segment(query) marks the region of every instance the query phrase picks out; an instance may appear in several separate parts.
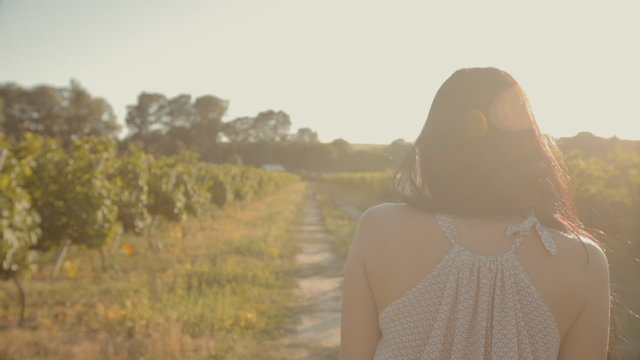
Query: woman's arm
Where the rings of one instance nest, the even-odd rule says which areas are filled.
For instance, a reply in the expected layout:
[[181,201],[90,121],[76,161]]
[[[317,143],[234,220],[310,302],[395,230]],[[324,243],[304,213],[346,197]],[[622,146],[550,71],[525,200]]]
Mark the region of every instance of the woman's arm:
[[610,304],[609,274],[607,260],[603,251],[596,245],[592,243],[586,243],[590,261],[585,276],[589,285],[586,301],[579,315],[562,339],[558,360],[592,360],[603,360],[607,358],[607,351],[609,330]]
[[356,230],[345,267],[345,275],[343,287],[343,298],[341,332],[340,360],[372,360],[380,337],[377,310],[366,272],[365,261],[368,245],[371,239],[373,222],[371,212],[367,211],[361,217]]

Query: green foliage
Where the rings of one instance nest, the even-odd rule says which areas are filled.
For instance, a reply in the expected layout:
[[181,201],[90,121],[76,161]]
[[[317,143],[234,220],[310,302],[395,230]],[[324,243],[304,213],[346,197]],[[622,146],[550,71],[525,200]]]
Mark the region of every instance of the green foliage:
[[299,180],[299,176],[289,173],[280,173],[270,172],[250,166],[224,164],[212,166],[210,170],[210,188],[212,200],[217,206],[223,206],[232,201],[248,201],[254,198],[259,198],[293,182]]
[[625,150],[621,147],[617,147],[607,154],[606,158],[594,157],[584,157],[580,151],[573,151],[567,156],[567,161],[572,183],[572,195],[576,203],[580,217],[586,225],[598,228],[610,234],[624,237],[629,239],[637,236],[640,231],[640,152]]
[[178,169],[178,181],[183,190],[183,194],[186,202],[184,210],[188,216],[196,217],[200,216],[210,202],[209,183],[211,177],[208,164],[203,163],[198,161],[199,155],[196,153],[186,151],[170,158],[174,161],[173,168]]
[[228,164],[220,165],[207,164],[199,161],[197,152],[184,151],[176,155],[157,159],[151,168],[151,175],[149,183],[150,200],[148,210],[154,216],[161,216],[167,220],[175,222],[182,222],[190,216],[197,217],[212,203],[218,206],[223,206],[233,201],[247,201],[271,192],[298,179],[298,176],[288,173],[274,173],[248,166],[232,165]]
[[251,170],[248,168],[242,167],[237,169],[233,174],[233,176],[234,198],[239,201],[247,201],[258,191],[257,182],[258,182],[257,178],[252,177]]
[[391,179],[392,171],[386,171],[384,172],[370,172],[344,173],[329,175],[323,177],[324,180],[344,186],[347,188],[357,191],[365,191],[373,202],[385,202],[390,201],[392,197]]
[[198,216],[210,198],[205,181],[207,182],[206,167],[198,161],[198,154],[184,150],[181,154],[157,159],[151,168],[151,177],[149,183],[150,200],[149,205],[149,212],[154,216],[161,216],[168,221],[179,222],[186,220],[189,215]]
[[[169,221],[181,223],[189,217],[199,217],[212,203],[221,206],[231,201],[246,201],[273,191],[297,179],[295,175],[283,173],[272,173],[248,166],[216,165],[201,162],[197,153],[184,151],[176,155],[156,159],[132,146],[126,155],[117,157],[115,140],[88,136],[74,140],[65,152],[57,140],[25,132],[12,149],[15,157],[8,156],[7,164],[17,164],[6,167],[3,174],[3,186],[7,189],[3,195],[10,204],[4,207],[7,217],[34,210],[42,219],[38,227],[41,231],[39,241],[30,240],[30,247],[43,251],[62,246],[69,242],[97,249],[114,238],[121,228],[129,232],[140,234],[149,227],[153,215]],[[8,254],[16,253],[13,245],[3,250]],[[17,223],[6,228],[22,228]]]
[[118,210],[114,201],[120,193],[116,183],[110,181],[109,174],[115,162],[115,142],[111,139],[91,137],[82,138],[74,141],[67,152],[63,151],[56,140],[25,132],[14,148],[16,155],[22,162],[30,164],[31,170],[25,182],[25,188],[31,196],[34,208],[42,219],[41,224],[42,236],[35,248],[45,251],[63,245],[66,241],[94,248],[101,246],[114,237],[120,227],[117,220]]
[[149,185],[150,169],[154,161],[153,157],[141,151],[136,146],[130,146],[128,154],[117,158],[113,171],[109,176],[109,180],[120,190],[114,200],[118,208],[118,219],[122,224],[125,231],[131,232],[137,234],[142,234],[145,229],[147,229],[151,222],[151,217],[147,208],[149,204]]
[[324,220],[324,224],[331,234],[330,240],[332,244],[333,248],[337,255],[343,259],[347,257],[356,228],[356,221],[343,211],[334,201],[331,197],[324,193],[321,192],[316,195],[316,198],[319,203],[322,214]]
[[118,218],[118,208],[113,200],[119,195],[120,190],[109,178],[110,171],[115,162],[116,149],[114,140],[102,138],[87,137],[74,141],[69,152],[69,159],[63,176],[66,183],[72,190],[65,194],[65,211],[68,216],[67,233],[68,238],[72,243],[85,245],[91,248],[97,248],[109,241],[117,234],[119,227]]
[[154,163],[151,169],[149,184],[149,191],[150,199],[148,208],[149,212],[152,216],[161,216],[165,219],[171,221],[180,222],[186,220],[186,200],[184,194],[184,190],[178,179],[178,169],[171,166],[173,162],[171,158],[159,158]]
[[25,188],[31,197],[33,206],[41,218],[40,227],[42,231],[41,237],[34,247],[39,250],[46,250],[56,247],[67,234],[69,227],[69,215],[67,211],[66,195],[73,190],[65,180],[65,176],[67,164],[67,156],[61,148],[58,141],[54,139],[40,136],[32,133],[24,133],[18,142],[14,145],[13,150],[17,158],[22,162],[29,165],[31,170],[25,181]]
[[39,223],[41,219],[31,206],[31,201],[29,196],[22,186],[25,175],[28,175],[30,169],[26,164],[19,162],[3,145],[0,149],[0,252],[0,278],[7,278],[34,267],[35,254],[30,248],[37,244],[40,233]]
[[230,175],[232,167],[232,165],[220,165],[211,169],[211,180],[210,185],[211,201],[216,205],[221,207],[234,200],[234,194],[232,186],[232,179]]

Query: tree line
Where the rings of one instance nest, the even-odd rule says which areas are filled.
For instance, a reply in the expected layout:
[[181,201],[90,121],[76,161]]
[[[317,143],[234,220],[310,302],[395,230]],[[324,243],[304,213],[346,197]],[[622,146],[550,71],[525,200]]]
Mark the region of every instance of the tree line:
[[[134,144],[147,153],[156,156],[171,156],[187,150],[197,153],[203,161],[215,163],[230,163],[260,166],[266,164],[279,164],[289,171],[298,172],[374,171],[381,170],[394,164],[389,152],[356,150],[344,139],[336,139],[329,143],[320,143],[317,132],[305,127],[291,133],[292,120],[285,111],[265,110],[254,116],[244,116],[223,122],[229,106],[229,101],[213,95],[192,96],[186,93],[171,97],[155,92],[141,92],[133,104],[127,105],[124,123],[127,135],[119,140],[119,147],[121,151]],[[125,129],[118,122],[112,107],[105,99],[94,96],[77,81],[72,80],[68,86],[59,87],[43,85],[28,88],[12,83],[0,84],[0,130],[8,140],[15,140],[27,131],[57,139],[63,148],[69,147],[73,141],[84,136],[102,136],[114,138]]]
[[[118,141],[120,151],[126,150],[131,143],[147,153],[156,156],[174,155],[186,149],[199,154],[203,161],[215,163],[229,163],[259,166],[266,164],[280,164],[288,171],[305,172],[382,171],[395,166],[412,143],[400,139],[374,149],[359,149],[342,138],[326,143],[320,143],[317,132],[305,127],[291,133],[292,120],[285,111],[265,110],[254,116],[246,116],[224,121],[229,105],[229,101],[213,95],[192,96],[186,93],[172,97],[156,92],[141,92],[133,104],[127,105],[124,125],[127,134]],[[103,136],[114,138],[125,129],[118,122],[111,106],[105,99],[95,96],[73,79],[68,86],[58,87],[43,85],[27,88],[12,83],[0,84],[0,130],[7,139],[16,139],[26,132],[32,132],[57,139],[65,149],[77,138],[88,135]],[[604,158],[613,148],[619,145],[626,149],[640,149],[639,142],[613,138],[605,139],[583,132],[573,137],[557,139],[563,151],[579,150],[586,155]]]

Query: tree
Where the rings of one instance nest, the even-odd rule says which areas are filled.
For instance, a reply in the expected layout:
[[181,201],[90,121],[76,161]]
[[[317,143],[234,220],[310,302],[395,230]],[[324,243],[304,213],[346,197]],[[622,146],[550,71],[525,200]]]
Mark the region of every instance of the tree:
[[126,121],[129,131],[128,141],[141,143],[144,150],[156,155],[174,155],[185,149],[197,152],[206,160],[215,160],[217,155],[217,139],[222,126],[222,119],[228,107],[228,102],[212,95],[204,95],[193,101],[190,95],[182,94],[169,98],[159,93],[143,93],[138,96],[137,104],[128,106]]
[[168,105],[168,100],[164,95],[157,93],[149,93],[143,92],[138,96],[136,104],[127,106],[127,114],[125,120],[127,127],[129,128],[130,136],[135,136],[144,137],[154,131],[162,128],[164,119],[165,119]]
[[351,145],[345,140],[340,138],[332,141],[330,145],[333,150],[334,150],[335,158],[334,170],[341,171],[345,171],[349,170],[349,156],[351,152]]
[[94,135],[99,136],[114,136],[120,129],[111,106],[102,98],[94,97],[75,80],[71,80],[69,87],[58,88],[46,85],[38,86],[27,90],[15,84],[0,85],[0,97],[3,101],[4,107],[3,115],[4,119],[3,130],[10,139],[17,139],[25,132],[32,132],[56,138],[66,147],[75,139],[84,136]]
[[243,117],[235,119],[225,124],[223,131],[225,136],[232,142],[269,142],[286,140],[289,134],[289,130],[291,125],[291,121],[289,115],[282,111],[277,111],[269,110],[261,112],[255,117]]
[[196,99],[194,106],[197,117],[197,122],[202,124],[215,125],[216,129],[220,127],[222,122],[222,118],[228,109],[229,103],[227,100],[223,100],[212,95],[205,95]]
[[181,94],[167,100],[166,106],[166,113],[164,114],[163,123],[165,130],[178,127],[189,128],[191,127],[195,120],[195,113],[191,101],[191,96],[187,94]]
[[291,125],[291,121],[289,115],[282,111],[267,110],[259,113],[254,120],[253,129],[254,141],[273,141],[286,140]]
[[244,142],[248,142],[252,140],[252,136],[251,129],[253,125],[254,118],[250,117],[241,117],[233,120],[224,124],[223,131],[224,135],[232,142],[239,143]]
[[64,112],[64,124],[59,135],[57,137],[68,144],[74,140],[84,136],[114,136],[120,129],[120,125],[117,124],[115,113],[107,101],[101,98],[95,98],[75,80],[72,80],[69,89],[63,88],[59,89],[65,105]]
[[331,146],[334,147],[340,156],[343,156],[349,152],[351,148],[350,143],[345,140],[341,138],[332,141]]
[[201,154],[201,158],[206,161],[212,161],[219,160],[218,138],[223,126],[222,119],[229,107],[229,101],[221,99],[212,95],[205,95],[196,99],[193,105],[196,116],[196,120],[191,128],[193,137],[192,150]]
[[41,86],[30,89],[25,89],[15,84],[10,83],[0,86],[0,98],[3,98],[5,122],[3,130],[8,137],[12,139],[16,139],[22,134],[27,131],[40,133],[50,136],[55,136],[62,121],[62,99],[59,93],[53,87],[47,86]]
[[311,129],[307,127],[303,128],[299,128],[295,134],[294,134],[290,137],[291,141],[297,142],[310,143],[319,143],[319,140],[317,132],[316,132]]
[[394,166],[394,167],[400,164],[404,157],[408,154],[412,147],[411,143],[407,142],[403,139],[399,138],[391,142],[387,148],[385,152],[390,158]]

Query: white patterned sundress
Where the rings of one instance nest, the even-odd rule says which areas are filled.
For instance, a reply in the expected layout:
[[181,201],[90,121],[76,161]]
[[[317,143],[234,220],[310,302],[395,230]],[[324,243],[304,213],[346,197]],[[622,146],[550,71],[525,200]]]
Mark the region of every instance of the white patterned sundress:
[[511,250],[495,255],[483,255],[469,251],[460,244],[452,218],[444,213],[436,215],[439,224],[453,246],[433,270],[411,289],[384,309],[378,319],[382,335],[373,358],[378,360],[447,359],[463,360],[476,359],[557,359],[560,341],[556,320],[541,295],[532,283],[515,255],[515,251],[534,226],[550,255],[556,255],[556,244],[549,233],[532,213],[524,221],[507,227],[507,234],[516,236]]

